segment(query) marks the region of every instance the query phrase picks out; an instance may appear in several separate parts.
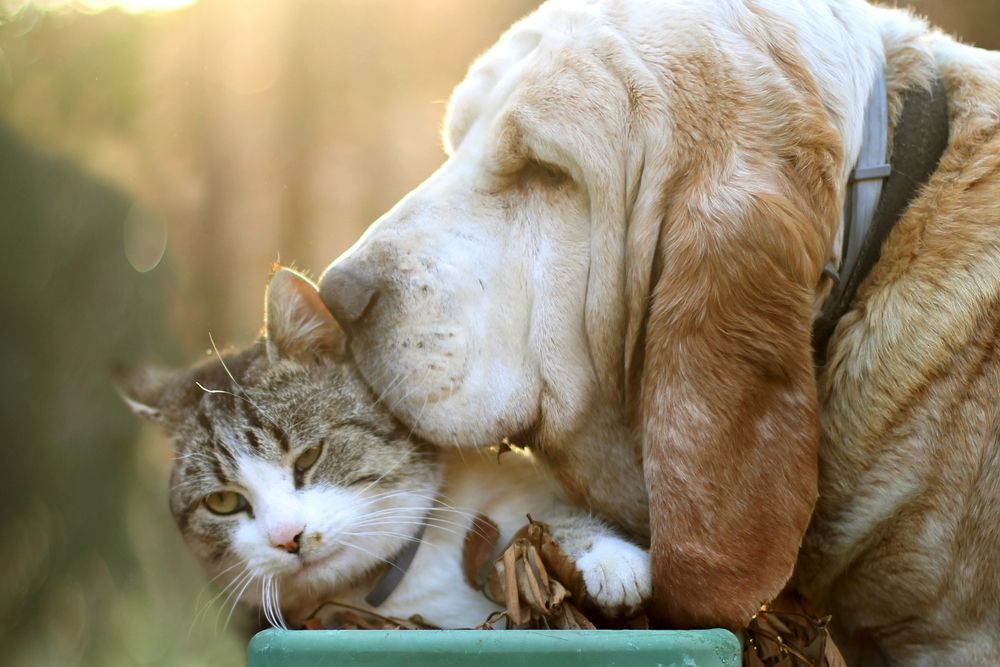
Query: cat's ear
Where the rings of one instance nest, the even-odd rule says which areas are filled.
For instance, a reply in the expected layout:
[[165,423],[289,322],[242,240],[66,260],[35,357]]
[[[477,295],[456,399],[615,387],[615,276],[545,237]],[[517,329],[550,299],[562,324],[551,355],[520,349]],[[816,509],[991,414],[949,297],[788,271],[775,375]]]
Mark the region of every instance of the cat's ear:
[[267,289],[265,323],[268,357],[273,362],[280,358],[288,358],[304,361],[342,357],[346,351],[346,338],[343,331],[321,300],[316,285],[300,274],[288,268],[280,267],[273,274]]
[[142,418],[161,423],[163,419],[162,413],[165,391],[175,375],[174,371],[152,366],[128,367],[120,366],[114,369],[115,384],[120,395],[133,413]]

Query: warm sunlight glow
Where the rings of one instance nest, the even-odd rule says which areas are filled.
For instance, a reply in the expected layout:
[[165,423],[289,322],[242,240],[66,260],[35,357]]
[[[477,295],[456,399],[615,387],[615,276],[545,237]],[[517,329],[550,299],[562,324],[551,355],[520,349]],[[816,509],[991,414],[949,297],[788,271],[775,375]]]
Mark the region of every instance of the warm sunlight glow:
[[129,13],[158,12],[176,10],[192,4],[198,0],[80,0],[78,4],[91,11],[102,11],[112,8],[120,8]]
[[21,10],[30,5],[42,11],[76,11],[92,14],[114,9],[119,9],[131,14],[136,14],[150,12],[164,12],[179,9],[194,4],[198,0],[0,0],[0,8],[4,9],[10,15],[15,15]]

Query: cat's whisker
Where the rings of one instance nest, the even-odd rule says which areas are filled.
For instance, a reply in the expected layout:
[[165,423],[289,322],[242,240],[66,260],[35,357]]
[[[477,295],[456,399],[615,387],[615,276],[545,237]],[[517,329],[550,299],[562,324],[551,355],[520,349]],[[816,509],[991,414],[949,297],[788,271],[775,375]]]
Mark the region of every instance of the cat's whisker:
[[280,582],[277,580],[273,580],[271,589],[272,613],[278,623],[278,627],[286,630],[288,629],[284,620],[280,607]]
[[243,578],[250,570],[246,567],[233,577],[213,598],[206,603],[202,609],[202,612],[206,612],[217,600],[229,591],[231,587],[238,585],[237,582]]
[[393,466],[381,474],[378,478],[371,482],[358,492],[360,495],[365,493],[369,489],[383,479],[389,474],[398,468],[402,464],[405,459],[400,457]]
[[194,603],[195,611],[188,632],[188,636],[191,636],[200,618],[205,614],[215,601],[219,599],[236,581],[241,579],[246,571],[245,569],[234,575],[230,581],[212,598],[203,602],[201,600],[204,591],[217,579],[241,564],[241,562],[238,562],[219,573],[203,586]]
[[467,532],[472,531],[483,537],[488,537],[477,525],[474,514],[460,514],[461,519],[472,519],[468,521],[458,521],[434,515],[435,510],[424,514],[418,514],[410,512],[394,513],[388,510],[380,513],[372,513],[365,516],[363,520],[354,525],[358,527],[391,522],[399,523],[408,521],[418,525],[424,525],[428,526],[435,525],[440,528],[451,527]]
[[431,521],[463,527],[467,525],[465,520],[474,520],[475,514],[458,513],[457,517],[451,518],[435,515],[439,511],[435,508],[389,508],[365,514],[357,525],[368,525],[382,521],[397,520]]
[[393,523],[401,525],[422,525],[429,526],[433,523],[445,526],[453,526],[457,528],[465,528],[465,524],[458,522],[454,522],[439,518],[433,517],[426,518],[408,515],[386,515],[372,519],[366,519],[353,524],[356,527],[365,527],[382,524]]
[[207,587],[218,579],[225,574],[235,568],[243,564],[241,561],[238,560],[228,567],[222,570],[210,579],[205,585],[203,589]]
[[202,452],[193,451],[185,454],[175,454],[172,458],[173,461],[186,461],[190,459],[198,459],[211,460],[211,457]]
[[226,364],[214,340],[213,334],[209,330],[208,334],[211,345],[216,356],[235,387],[242,390],[242,386],[235,378]]
[[390,531],[363,531],[359,532],[355,531],[342,531],[338,534],[356,537],[383,536],[397,537],[409,541],[419,541],[415,535]]
[[256,576],[250,576],[246,581],[233,600],[230,610],[223,625],[223,631],[226,630],[236,607],[242,598],[246,590],[257,578]]
[[274,582],[273,575],[268,575],[265,581],[265,586],[262,592],[262,604],[265,611],[265,616],[269,624],[275,628],[279,627],[274,611],[273,606],[272,589]]
[[417,383],[414,383],[410,390],[405,393],[395,401],[393,405],[389,409],[390,412],[394,413],[395,408],[404,400],[417,391],[425,389],[426,382],[432,370],[429,366],[427,371],[421,381]]
[[195,384],[204,392],[210,394],[221,394],[228,395],[236,399],[246,402],[256,410],[268,421],[277,428],[281,428],[279,424],[256,403],[246,396],[242,394],[238,394],[227,390],[209,388],[196,381]]
[[[395,489],[391,491],[385,491],[380,494],[366,498],[365,507],[375,507],[393,499],[400,498],[423,500],[427,500],[408,490],[403,490]],[[424,505],[409,507],[411,506],[404,506],[408,509],[416,511],[429,509],[432,505],[429,503]]]
[[269,575],[266,579],[264,590],[262,592],[262,602],[267,620],[273,627],[288,630],[287,626],[280,608],[280,602],[279,583],[273,575]]
[[261,592],[260,590],[261,602],[260,607],[268,624],[273,625],[270,617],[266,594],[267,588],[269,581],[269,577],[264,577],[261,582]]
[[[206,454],[202,453],[197,453],[196,455],[192,455],[190,458],[191,461],[201,462],[205,464],[211,464],[213,458]],[[195,475],[188,474],[188,479],[194,478]],[[206,472],[202,472],[201,475],[206,476],[209,474]],[[185,463],[188,459],[184,459]]]
[[261,593],[261,605],[264,612],[265,618],[271,627],[276,627],[275,620],[271,612],[270,592],[270,588],[272,581],[272,576],[267,576],[264,581]]
[[[407,440],[412,439],[413,434],[420,424],[424,411],[429,403],[430,393],[427,393],[424,401],[417,415],[407,436]],[[430,366],[424,380],[424,384],[426,384],[426,380],[430,373]]]
[[411,508],[392,507],[366,513],[359,520],[368,521],[380,520],[385,517],[390,516],[395,516],[401,518],[419,519],[433,509],[429,507],[419,508]]
[[345,542],[334,537],[333,540],[343,546],[356,549],[364,553],[370,557],[388,565],[404,573],[405,573],[398,565],[384,558],[378,556],[370,551],[350,542]]
[[475,529],[475,521],[471,517],[465,516],[458,517],[465,520],[454,520],[444,517],[436,516],[432,513],[393,512],[388,511],[366,515],[357,525],[372,525],[380,522],[397,521],[413,521],[429,525],[431,521],[441,525],[449,525],[465,529]]
[[444,507],[452,509],[463,509],[449,503],[455,502],[453,498],[443,492],[435,492],[435,494],[433,497],[438,504]]
[[375,405],[380,405],[382,401],[391,390],[401,383],[412,377],[412,375],[417,371],[412,371],[408,373],[400,371],[393,380],[386,387],[375,400]]
[[[369,502],[378,500],[390,495],[399,494],[409,495],[414,497],[429,498],[436,501],[439,495],[429,496],[424,493],[422,489],[416,488],[414,489],[391,489],[367,496],[366,498]],[[395,464],[386,474],[392,471],[396,466]],[[427,489],[427,492],[434,493],[433,489]]]
[[[207,470],[198,472],[200,471],[185,472],[187,480],[207,478],[211,476]],[[198,457],[193,457],[193,460],[199,462],[204,466],[211,465],[214,459],[204,454]]]
[[218,623],[218,617],[221,610],[225,608],[244,582],[253,578],[254,576],[252,571],[248,566],[241,574],[234,583],[229,589],[225,597],[221,603],[219,611],[216,617],[216,623]]
[[364,532],[344,532],[340,534],[356,537],[392,537],[404,540],[406,542],[420,542],[422,548],[426,547],[431,549],[440,554],[445,554],[447,553],[442,546],[434,543],[428,540],[424,540],[413,535],[388,531],[368,531]]
[[[409,513],[418,516],[431,512],[460,516],[464,518],[471,518],[476,516],[476,512],[462,510],[462,509],[438,506],[430,502],[424,505],[391,505],[363,513],[365,517],[374,516],[379,516],[388,513],[398,512],[403,513]],[[414,497],[401,492],[399,497],[403,497],[409,499]],[[380,503],[394,499],[391,497],[383,499]],[[417,496],[416,500],[424,500]]]
[[432,508],[413,508],[414,511],[427,511],[427,509],[432,509],[446,512],[457,513],[469,517],[473,517],[479,513],[467,508],[456,507],[441,500],[442,495],[432,496],[409,490],[403,491],[390,491],[375,497],[379,501],[404,496],[432,502],[434,505]]
[[191,486],[203,486],[207,484],[210,485],[216,482],[217,478],[212,475],[206,473],[201,475],[191,477],[171,486],[171,490],[179,490]]
[[[365,499],[369,504],[379,501],[386,497],[397,494],[408,494],[412,492],[406,490],[402,491],[398,489],[392,489],[390,490],[384,491],[366,496]],[[400,463],[398,463],[384,473],[383,473],[382,477],[391,473]],[[361,490],[360,494],[365,490]],[[372,482],[373,484],[377,482]]]
[[[463,537],[466,533],[466,531],[455,530],[455,529],[445,526],[422,524],[413,522],[409,523],[403,522],[392,522],[393,526],[417,526],[432,527],[443,532],[459,537]],[[419,541],[414,537],[416,536],[410,535],[411,541]],[[357,528],[365,528],[370,526],[358,525]],[[373,526],[377,524],[370,524]],[[488,536],[483,535],[484,538]]]
[[201,388],[208,393],[226,393],[236,398],[243,400],[247,402],[276,427],[280,426],[260,406],[246,396],[244,387],[236,380],[221,354],[214,340],[212,333],[208,331],[208,334],[212,348],[215,354],[234,387],[238,390],[239,394],[217,389],[211,390],[207,389],[199,383],[195,383]]
[[199,381],[195,381],[195,385],[199,387],[203,392],[210,394],[222,394],[231,396],[235,398],[242,398],[233,392],[227,390],[219,389],[215,389],[209,388],[205,386]]
[[[223,609],[230,604],[229,602],[244,583],[244,582],[253,578],[253,574],[248,566],[237,579],[235,579],[231,586],[227,586],[228,592],[219,606],[215,619],[215,626],[217,631],[220,617]],[[238,601],[238,596],[234,599]]]
[[280,603],[280,582],[276,582],[274,590],[275,609],[282,629],[288,630],[287,624],[284,618]]
[[472,532],[484,538],[489,536],[474,524],[467,525],[462,523],[454,522],[441,519],[429,518],[422,521],[408,521],[396,519],[389,517],[385,517],[377,521],[356,523],[354,527],[366,527],[374,525],[383,525],[389,523],[397,525],[413,525],[429,527],[433,527],[444,532],[448,532],[457,535],[463,535],[469,532]]

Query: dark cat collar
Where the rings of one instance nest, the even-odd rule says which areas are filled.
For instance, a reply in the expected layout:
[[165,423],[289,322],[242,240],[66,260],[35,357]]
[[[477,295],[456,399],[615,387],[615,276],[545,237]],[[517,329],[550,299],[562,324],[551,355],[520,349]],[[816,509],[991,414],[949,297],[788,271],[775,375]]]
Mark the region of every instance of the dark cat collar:
[[421,522],[415,535],[394,557],[389,560],[389,568],[378,580],[365,598],[365,602],[373,607],[379,607],[396,589],[404,577],[413,561],[422,541],[426,526],[426,520]]

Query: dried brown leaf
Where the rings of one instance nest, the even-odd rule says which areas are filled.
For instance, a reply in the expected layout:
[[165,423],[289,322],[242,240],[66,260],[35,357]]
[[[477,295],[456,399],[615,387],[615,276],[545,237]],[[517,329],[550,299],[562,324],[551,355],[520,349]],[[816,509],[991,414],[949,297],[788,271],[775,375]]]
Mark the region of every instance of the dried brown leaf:
[[539,551],[547,569],[553,578],[561,583],[571,594],[574,602],[578,605],[582,604],[586,596],[586,589],[582,574],[577,567],[575,562],[552,537],[546,524],[534,521],[529,515],[529,538]]
[[839,650],[831,639],[828,639],[825,646],[823,667],[847,667],[846,662]]
[[506,550],[502,558],[504,581],[501,600],[505,602],[509,618],[515,624],[520,625],[525,623],[531,618],[527,605],[522,605],[520,599],[520,589],[517,571],[517,559],[519,558],[520,544],[515,542]]
[[472,524],[465,536],[463,544],[463,572],[467,583],[478,591],[483,588],[487,573],[487,567],[492,559],[500,537],[499,526],[484,514],[478,514],[473,520]]
[[376,612],[333,601],[329,601],[320,605],[303,624],[303,629],[309,630],[324,629],[375,629],[379,630],[400,629],[441,629],[424,621],[417,615],[404,619],[382,615]]
[[764,605],[753,618],[745,631],[744,654],[744,664],[750,667],[847,667],[829,635],[828,626],[830,617],[817,617],[814,609],[803,599],[793,592],[786,592],[769,605]]
[[[582,610],[588,602],[582,576],[574,562],[550,535],[548,525],[535,521],[529,516],[529,523],[516,534],[487,577],[486,589],[493,600],[505,605],[507,617],[512,624],[523,627],[559,629],[584,629],[596,627],[595,619],[587,616]],[[648,627],[648,622],[643,616],[637,627]]]

